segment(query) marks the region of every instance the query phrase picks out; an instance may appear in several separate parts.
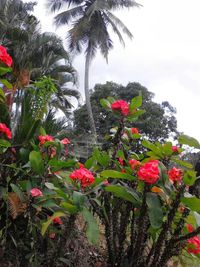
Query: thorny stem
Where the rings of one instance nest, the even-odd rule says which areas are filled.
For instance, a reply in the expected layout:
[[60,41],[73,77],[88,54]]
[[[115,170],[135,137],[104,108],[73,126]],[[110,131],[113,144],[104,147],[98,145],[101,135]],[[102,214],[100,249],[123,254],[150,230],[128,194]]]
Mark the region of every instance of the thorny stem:
[[157,241],[152,247],[147,259],[147,263],[149,262],[148,266],[153,267],[155,267],[160,257],[160,253],[162,253],[163,245],[164,243],[165,245],[167,235],[168,235],[170,228],[180,203],[180,200],[185,188],[185,185],[182,185],[182,186],[179,190],[174,201],[173,201],[171,210],[170,210],[166,220],[163,224],[161,229],[162,229]]
[[135,248],[135,252],[133,256],[133,260],[131,264],[132,267],[134,267],[140,257],[141,249],[141,245],[143,244],[145,233],[144,229],[143,229],[146,224],[146,215],[147,209],[146,198],[146,194],[149,190],[149,185],[147,184],[146,183],[144,188],[143,195],[143,199],[141,208],[140,215],[138,219],[139,226],[138,227],[138,234],[136,239]]
[[181,233],[185,223],[185,218],[189,215],[190,211],[190,210],[185,208],[185,209],[183,213],[181,218],[177,224],[177,227],[174,232],[172,237],[167,243],[165,247],[165,249],[161,258],[158,264],[158,266],[164,266],[171,257],[172,255],[173,257],[172,252],[176,244],[177,244],[176,239]]

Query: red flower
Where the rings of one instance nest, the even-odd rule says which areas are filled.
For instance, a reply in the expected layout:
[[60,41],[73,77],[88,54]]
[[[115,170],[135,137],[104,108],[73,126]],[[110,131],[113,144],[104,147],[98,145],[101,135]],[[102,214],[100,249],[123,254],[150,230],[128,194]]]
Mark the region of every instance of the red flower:
[[0,133],[4,134],[8,139],[12,139],[12,134],[10,130],[4,123],[0,123]]
[[188,249],[188,253],[191,253],[196,254],[200,253],[200,237],[196,236],[194,237],[193,237],[187,240],[187,241],[189,245]]
[[125,165],[124,164],[124,162],[122,158],[119,158],[118,161],[121,166]]
[[173,182],[178,182],[182,181],[183,173],[183,171],[182,170],[175,167],[172,168],[172,169],[168,171],[169,179]]
[[38,188],[34,188],[30,190],[31,196],[34,197],[42,197],[43,195],[43,194]]
[[120,111],[122,115],[127,116],[129,113],[129,106],[127,102],[123,100],[118,100],[114,102],[111,106],[112,110],[115,111]]
[[12,59],[8,53],[7,52],[5,47],[1,46],[0,47],[0,62],[1,62],[8,66],[8,67],[12,67],[11,66],[13,62]]
[[49,135],[40,135],[39,137],[38,135],[39,142],[40,140],[40,145],[44,145],[46,142],[50,142],[54,141],[53,137]]
[[178,147],[176,146],[172,146],[172,151],[177,154],[179,153]]
[[61,140],[61,143],[64,145],[70,144],[70,140],[66,138],[65,138]]
[[189,224],[186,224],[187,231],[190,233],[191,232],[194,230],[193,226]]
[[53,219],[53,223],[56,225],[62,225],[63,223],[61,219],[59,218],[61,217],[57,217]]
[[137,174],[139,179],[149,184],[152,184],[156,182],[159,178],[159,174],[158,161],[156,160],[152,160],[148,162],[141,166]]
[[78,181],[80,182],[82,187],[84,188],[91,185],[93,182],[94,184],[95,179],[92,173],[87,169],[83,166],[81,166],[80,169],[77,169],[71,173],[69,177],[73,180]]
[[139,169],[137,168],[142,164],[140,162],[134,159],[130,159],[132,160],[129,160],[129,163],[132,169],[133,170]]
[[139,132],[137,128],[131,128],[132,135],[133,134],[139,134]]

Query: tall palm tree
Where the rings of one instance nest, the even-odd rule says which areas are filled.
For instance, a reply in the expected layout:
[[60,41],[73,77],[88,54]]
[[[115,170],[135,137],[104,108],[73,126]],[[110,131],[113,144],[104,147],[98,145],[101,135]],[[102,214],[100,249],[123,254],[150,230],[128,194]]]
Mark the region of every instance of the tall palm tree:
[[66,6],[67,9],[55,16],[55,24],[58,26],[71,23],[71,28],[68,33],[69,49],[76,53],[80,53],[85,46],[85,80],[84,85],[86,104],[89,118],[90,126],[92,133],[96,138],[96,130],[90,101],[89,86],[89,68],[91,61],[96,54],[98,48],[103,55],[107,60],[108,53],[113,46],[108,29],[109,25],[111,27],[114,33],[116,33],[121,43],[125,44],[121,32],[125,33],[128,37],[132,38],[132,34],[122,22],[122,21],[110,12],[122,8],[137,7],[141,6],[133,0],[48,0],[48,6],[52,12],[58,11]]

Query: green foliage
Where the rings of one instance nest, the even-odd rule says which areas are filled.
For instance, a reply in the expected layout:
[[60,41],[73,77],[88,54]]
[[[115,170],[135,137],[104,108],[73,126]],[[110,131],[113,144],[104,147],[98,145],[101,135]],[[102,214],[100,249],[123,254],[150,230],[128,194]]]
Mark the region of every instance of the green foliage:
[[[167,102],[163,102],[162,104],[158,104],[153,101],[153,93],[150,92],[144,87],[138,83],[129,83],[126,87],[112,82],[108,82],[105,84],[99,84],[95,85],[94,90],[91,95],[91,103],[97,132],[99,140],[103,139],[105,135],[109,133],[110,129],[118,125],[118,119],[117,115],[110,112],[110,105],[114,99],[123,99],[127,101],[135,97],[137,97],[132,104],[133,107],[141,104],[141,94],[143,99],[143,103],[140,110],[136,111],[133,116],[129,115],[130,123],[126,123],[128,127],[138,127],[143,134],[148,137],[148,140],[154,142],[158,140],[164,140],[170,136],[175,136],[177,132],[177,122],[175,116],[175,109]],[[75,133],[80,135],[88,133],[89,126],[88,121],[88,117],[85,104],[74,112],[74,124],[76,132]],[[109,100],[108,96],[112,97],[110,102]],[[101,100],[101,106],[98,104]],[[137,121],[137,117],[141,118]],[[145,114],[143,110],[146,110]]]

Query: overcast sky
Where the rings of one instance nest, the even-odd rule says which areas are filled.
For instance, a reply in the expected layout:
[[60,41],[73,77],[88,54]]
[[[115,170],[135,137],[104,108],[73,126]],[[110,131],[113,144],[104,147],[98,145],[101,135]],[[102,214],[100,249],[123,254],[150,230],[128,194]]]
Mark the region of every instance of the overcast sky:
[[[134,35],[133,41],[126,39],[126,48],[120,45],[118,39],[114,36],[114,49],[110,52],[108,66],[102,57],[98,54],[91,66],[90,85],[91,89],[95,83],[104,83],[107,81],[112,81],[125,85],[129,82],[138,82],[145,86],[151,91],[155,93],[155,102],[169,101],[177,110],[178,129],[183,132],[200,140],[200,39],[200,0],[137,0],[143,7],[136,9],[124,10],[117,13],[118,17],[125,23]],[[38,5],[35,9],[35,15],[41,20],[43,31],[55,31],[56,29],[52,25],[53,16],[49,16],[45,8],[46,0],[38,0]],[[73,63],[79,74],[79,90],[83,92],[84,61],[84,56],[77,56]],[[63,28],[56,31],[64,40],[67,29]]]

